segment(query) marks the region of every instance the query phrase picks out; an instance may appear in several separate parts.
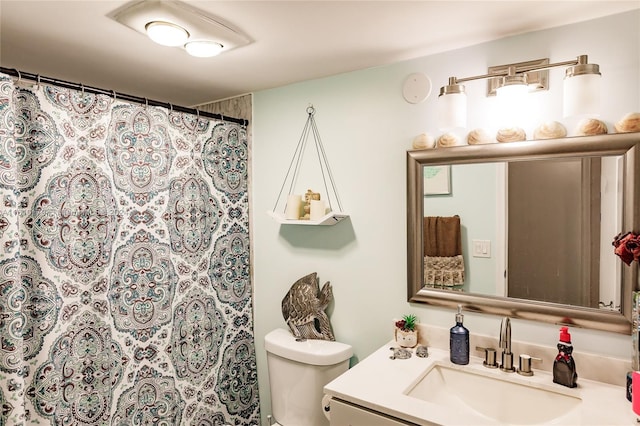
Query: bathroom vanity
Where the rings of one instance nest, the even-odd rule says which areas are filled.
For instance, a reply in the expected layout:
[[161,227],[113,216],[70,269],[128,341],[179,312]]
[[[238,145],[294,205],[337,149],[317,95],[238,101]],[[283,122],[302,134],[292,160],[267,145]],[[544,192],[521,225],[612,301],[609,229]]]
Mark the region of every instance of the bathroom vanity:
[[324,392],[332,397],[330,416],[332,426],[376,426],[399,425],[490,425],[515,424],[630,425],[636,422],[630,401],[626,400],[624,387],[579,377],[577,388],[572,389],[553,383],[550,371],[535,370],[532,376],[504,372],[497,368],[484,367],[482,358],[472,356],[469,364],[462,366],[450,363],[448,350],[429,347],[428,358],[417,357],[413,349],[410,359],[391,359],[393,342],[389,342],[342,375],[325,386]]

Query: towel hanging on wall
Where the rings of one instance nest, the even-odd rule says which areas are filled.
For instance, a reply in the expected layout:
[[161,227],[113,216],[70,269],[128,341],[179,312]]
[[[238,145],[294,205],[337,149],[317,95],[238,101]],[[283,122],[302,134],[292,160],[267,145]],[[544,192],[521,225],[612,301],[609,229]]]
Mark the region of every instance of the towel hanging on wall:
[[464,260],[462,252],[460,217],[456,215],[451,217],[429,216],[425,217],[423,225],[424,257],[424,285],[429,286],[443,286],[450,287],[463,285],[465,280],[464,271]]

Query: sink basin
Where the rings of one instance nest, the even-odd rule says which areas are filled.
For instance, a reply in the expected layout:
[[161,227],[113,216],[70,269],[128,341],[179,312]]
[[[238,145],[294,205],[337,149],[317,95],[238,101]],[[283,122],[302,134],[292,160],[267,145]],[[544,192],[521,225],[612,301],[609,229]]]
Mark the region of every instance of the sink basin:
[[474,415],[479,414],[499,423],[527,425],[548,423],[561,417],[581,405],[582,400],[577,397],[561,393],[560,389],[555,390],[556,385],[545,387],[538,383],[529,383],[525,378],[514,373],[505,373],[494,369],[476,370],[464,367],[460,368],[436,364],[416,384],[405,393],[406,395],[447,407],[458,412],[462,410],[472,410]]

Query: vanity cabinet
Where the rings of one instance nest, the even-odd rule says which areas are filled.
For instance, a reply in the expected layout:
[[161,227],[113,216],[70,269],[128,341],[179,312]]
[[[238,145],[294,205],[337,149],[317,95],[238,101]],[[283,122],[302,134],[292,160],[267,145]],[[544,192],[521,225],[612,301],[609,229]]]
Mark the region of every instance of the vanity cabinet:
[[416,425],[413,423],[408,423],[396,418],[385,415],[334,398],[331,402],[331,415],[330,426],[407,426]]

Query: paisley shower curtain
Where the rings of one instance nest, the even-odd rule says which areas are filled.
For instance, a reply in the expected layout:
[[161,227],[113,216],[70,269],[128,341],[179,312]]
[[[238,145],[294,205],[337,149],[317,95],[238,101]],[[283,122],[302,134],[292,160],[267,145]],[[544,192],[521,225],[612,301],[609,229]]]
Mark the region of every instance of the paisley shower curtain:
[[260,421],[250,278],[247,173],[248,153],[246,129],[239,125],[161,108],[122,102],[107,96],[45,85],[25,86],[0,73],[0,425],[257,425]]

